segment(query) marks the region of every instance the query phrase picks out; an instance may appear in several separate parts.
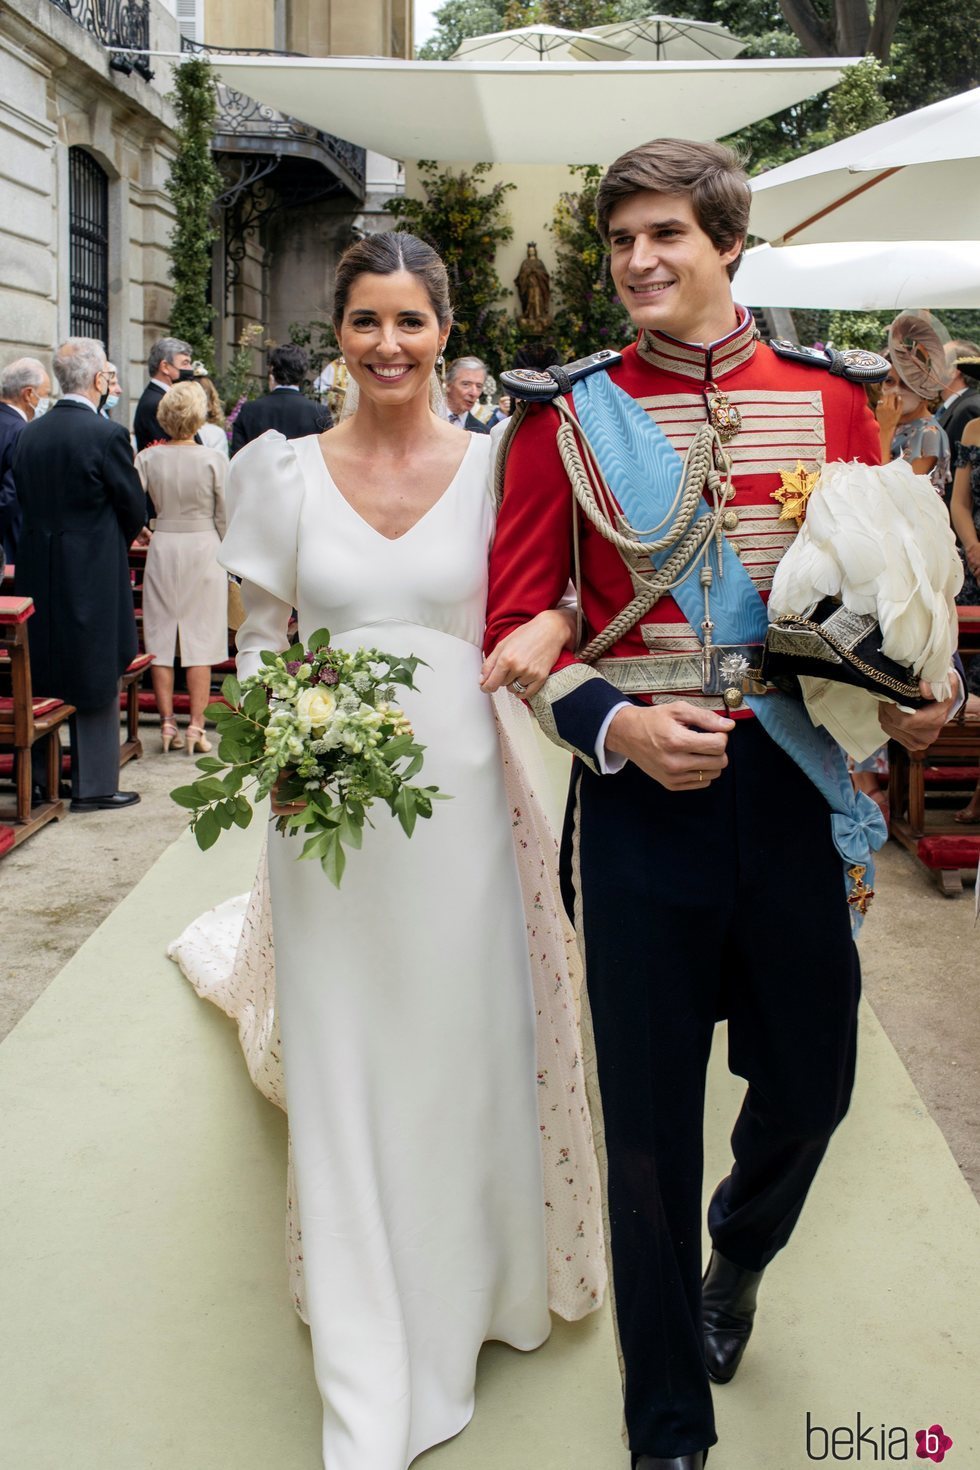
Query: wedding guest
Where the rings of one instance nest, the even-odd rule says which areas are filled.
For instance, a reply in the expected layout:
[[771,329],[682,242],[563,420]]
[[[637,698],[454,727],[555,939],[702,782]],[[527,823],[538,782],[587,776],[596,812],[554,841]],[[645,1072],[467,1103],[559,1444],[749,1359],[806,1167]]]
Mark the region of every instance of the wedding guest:
[[299,438],[312,433],[320,433],[332,427],[333,420],[328,407],[313,402],[302,393],[301,386],[308,372],[309,360],[307,351],[293,344],[286,344],[270,350],[268,364],[268,393],[243,405],[235,420],[232,431],[231,452],[233,456],[244,446],[270,429],[276,429],[288,439]]
[[[946,360],[940,337],[924,318],[909,313],[898,316],[890,325],[886,354],[891,364],[875,411],[879,429],[882,460],[901,457],[907,460],[916,474],[928,476],[938,494],[945,495],[950,472],[949,441],[931,410],[947,382]],[[888,816],[888,802],[881,783],[888,773],[887,744],[883,744],[876,752],[853,765],[852,780],[856,789],[870,796]]]
[[23,357],[9,363],[0,376],[0,549],[6,562],[15,563],[18,537],[22,519],[13,474],[14,452],[22,430],[48,402],[51,389],[50,378],[42,363],[35,358]]
[[106,365],[107,385],[107,393],[99,413],[104,417],[110,417],[112,410],[119,405],[121,397],[121,386],[116,366],[109,360]]
[[[946,432],[949,442],[951,473],[955,474],[958,450],[966,425],[980,415],[980,383],[961,370],[959,361],[962,357],[975,363],[980,357],[980,346],[966,339],[954,339],[945,345],[945,356],[949,374],[945,386],[945,395],[935,413],[936,421]],[[946,498],[951,498],[952,480],[947,487]]]
[[476,356],[460,357],[451,363],[446,374],[445,391],[447,418],[450,423],[471,432],[488,433],[490,428],[472,411],[479,401],[484,389],[487,373],[486,365]]
[[196,382],[183,382],[172,388],[161,402],[158,416],[169,439],[138,454],[135,466],[145,490],[157,508],[157,519],[148,552],[143,587],[143,628],[145,649],[155,657],[150,671],[160,721],[163,752],[185,745],[173,717],[174,659],[179,652],[191,705],[186,750],[208,752],[212,747],[205,734],[205,709],[210,699],[211,667],[228,657],[228,582],[216,558],[225,527],[224,485],[228,459],[218,450],[195,442],[195,436],[206,422],[208,404],[205,392]]
[[[24,428],[15,454],[14,477],[24,520],[14,575],[17,592],[35,599],[30,638],[33,686],[38,695],[56,695],[77,709],[70,722],[72,812],[115,811],[139,802],[138,793],[117,790],[120,765],[119,680],[138,650],[128,559],[129,546],[143,529],[145,501],[125,427],[99,415],[98,406],[107,390],[106,356],[99,340],[69,338],[54,354],[53,369],[63,394],[50,411]],[[43,781],[43,752],[35,746],[35,782]]]
[[164,394],[179,380],[182,373],[189,373],[191,368],[191,346],[180,339],[167,337],[156,342],[150,351],[147,364],[149,380],[138,402],[134,420],[134,431],[137,453],[149,445],[167,439],[167,434],[159,422],[158,410]]
[[943,346],[933,327],[922,317],[907,313],[896,318],[890,325],[886,355],[892,367],[884,382],[876,413],[879,426],[882,460],[901,456],[909,462],[916,473],[929,476],[938,494],[944,494],[950,471],[949,441],[944,429],[938,424],[931,407],[940,397],[948,377]]
[[[950,509],[953,526],[960,544],[964,565],[964,584],[956,600],[959,605],[980,606],[980,415],[969,419],[963,428],[954,476]],[[970,386],[971,394],[980,386],[980,351],[973,356],[959,359],[959,371]],[[964,824],[980,824],[980,780],[967,806],[955,815],[955,821]],[[967,685],[973,696],[980,694],[980,655],[967,662]]]
[[195,361],[192,366],[195,382],[205,391],[208,407],[207,421],[202,425],[198,435],[199,441],[207,447],[218,450],[227,458],[229,457],[229,442],[224,411],[221,399],[205,365],[199,361]]

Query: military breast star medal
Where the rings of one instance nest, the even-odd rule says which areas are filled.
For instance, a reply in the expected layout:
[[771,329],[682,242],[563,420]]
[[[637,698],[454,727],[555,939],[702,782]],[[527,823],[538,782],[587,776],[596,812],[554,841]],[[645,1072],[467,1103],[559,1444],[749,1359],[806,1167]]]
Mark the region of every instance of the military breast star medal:
[[771,492],[772,498],[783,506],[778,520],[795,520],[798,527],[802,525],[806,512],[807,503],[817,481],[819,472],[806,469],[799,460],[794,471],[780,470],[781,486]]

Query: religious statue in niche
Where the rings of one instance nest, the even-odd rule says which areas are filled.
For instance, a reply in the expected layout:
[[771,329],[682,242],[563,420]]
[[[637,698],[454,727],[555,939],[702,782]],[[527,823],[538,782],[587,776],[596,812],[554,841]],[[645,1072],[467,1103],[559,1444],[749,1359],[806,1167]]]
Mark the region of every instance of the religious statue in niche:
[[535,241],[527,244],[527,253],[515,281],[520,302],[521,310],[518,316],[518,324],[523,330],[535,334],[541,334],[547,331],[551,324],[551,284],[548,270],[538,256]]

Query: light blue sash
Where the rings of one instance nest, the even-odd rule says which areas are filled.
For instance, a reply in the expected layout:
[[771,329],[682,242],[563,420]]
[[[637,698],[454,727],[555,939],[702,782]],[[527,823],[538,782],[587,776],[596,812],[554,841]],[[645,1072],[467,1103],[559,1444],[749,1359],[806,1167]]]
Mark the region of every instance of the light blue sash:
[[[572,390],[576,412],[618,503],[640,540],[660,539],[668,532],[678,508],[683,463],[653,418],[602,371],[577,382]],[[844,863],[846,889],[855,930],[864,916],[856,906],[866,886],[874,887],[873,853],[887,840],[887,828],[880,809],[868,796],[853,789],[843,752],[825,729],[813,725],[802,702],[774,691],[762,696],[747,695],[745,700],[769,736],[790,756],[824,796],[830,806],[833,841]],[[720,566],[714,543],[707,556],[714,573],[710,604],[715,643],[763,643],[768,625],[766,609],[750,576],[724,538]],[[695,574],[674,589],[672,595],[700,640],[704,592]],[[653,563],[660,567],[670,550],[652,554]],[[706,502],[698,517],[710,513]]]

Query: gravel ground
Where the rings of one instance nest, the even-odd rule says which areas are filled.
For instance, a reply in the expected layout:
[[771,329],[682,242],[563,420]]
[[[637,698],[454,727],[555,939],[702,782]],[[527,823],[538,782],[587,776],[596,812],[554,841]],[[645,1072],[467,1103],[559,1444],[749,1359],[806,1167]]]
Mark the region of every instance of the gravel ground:
[[[976,1004],[980,967],[980,929],[974,923],[972,893],[951,901],[943,897],[907,852],[891,843],[880,856],[876,899],[860,942],[866,994],[976,1195],[980,1198],[980,1139],[974,1126],[976,1097],[980,1094],[980,1007]],[[121,786],[141,792],[141,804],[117,813],[71,815],[46,827],[0,861],[0,889],[4,917],[2,982],[0,986],[0,1040],[12,1029],[70,957],[184,829],[187,815],[169,799],[170,788],[192,778],[193,764],[182,752],[161,753],[157,725],[148,723],[142,729],[145,755],[124,768]]]

